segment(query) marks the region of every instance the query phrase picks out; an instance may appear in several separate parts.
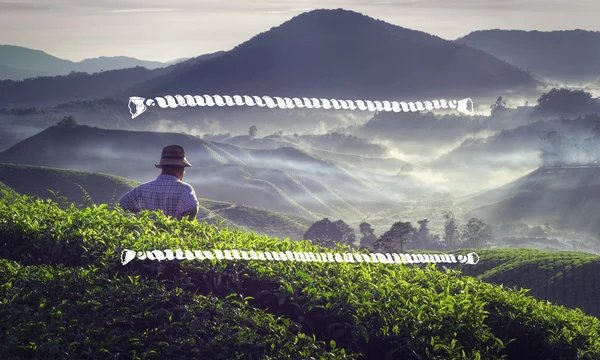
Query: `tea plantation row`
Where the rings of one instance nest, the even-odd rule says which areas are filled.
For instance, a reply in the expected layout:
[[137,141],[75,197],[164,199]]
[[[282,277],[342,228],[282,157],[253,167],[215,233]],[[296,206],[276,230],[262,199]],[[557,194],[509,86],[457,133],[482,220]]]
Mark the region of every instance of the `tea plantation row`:
[[477,253],[484,260],[475,266],[459,266],[463,274],[475,277],[486,282],[530,289],[528,295],[572,308],[580,308],[588,314],[598,317],[600,313],[600,256],[576,252],[555,252],[530,249],[495,249],[491,250],[477,249]]
[[[40,351],[28,347],[32,341],[38,347],[50,338],[57,338],[54,349],[66,351],[66,341],[81,352],[104,348],[105,353],[142,357],[151,350],[166,358],[176,357],[209,340],[194,338],[194,331],[187,331],[196,325],[200,331],[215,333],[215,344],[221,341],[228,347],[223,356],[252,353],[255,358],[305,359],[359,355],[367,359],[600,359],[600,319],[537,300],[519,293],[461,275],[458,271],[440,271],[433,266],[420,268],[409,265],[333,263],[268,262],[267,261],[134,261],[122,267],[119,256],[124,248],[138,251],[168,249],[246,249],[259,251],[305,251],[306,252],[331,252],[307,242],[282,241],[203,224],[169,219],[158,213],[145,212],[135,217],[102,206],[79,210],[75,206],[65,210],[50,201],[34,200],[11,193],[0,199],[0,241],[2,258],[41,270],[18,267],[14,263],[2,262],[3,272],[9,272],[10,283],[26,290],[9,293],[3,287],[2,312],[24,311],[22,304],[29,301],[32,309],[38,301],[48,303],[47,313],[37,311],[29,317],[0,315],[0,328],[9,330],[2,332],[0,358],[18,349],[27,353],[22,358],[42,358]],[[157,295],[124,297],[118,290],[129,281],[136,289],[130,290],[153,292]],[[237,313],[251,322],[241,322],[239,331],[223,325],[223,328],[210,328],[211,324],[235,324]],[[34,330],[53,316],[62,316],[63,325]],[[38,276],[39,284],[25,281],[27,271],[47,273]],[[158,346],[155,338],[147,334],[161,332],[163,342],[169,342],[169,346]],[[65,324],[81,323],[84,334],[77,334]],[[219,298],[223,311],[215,311],[209,299]],[[68,312],[66,305],[78,304],[84,308],[78,313]],[[88,336],[95,328],[90,321],[106,324],[93,336]],[[296,330],[306,335],[298,338],[297,348],[291,336]],[[126,338],[135,338],[133,349],[123,345]],[[191,325],[192,320],[206,314],[207,321]],[[39,278],[44,276],[57,280],[49,286]],[[174,325],[166,321],[167,314],[184,325]],[[228,341],[226,335],[232,331],[243,333]],[[195,306],[188,305],[193,293],[199,296]],[[82,310],[97,305],[97,312],[92,315]],[[34,291],[38,297],[31,300],[29,293]],[[77,347],[87,339],[87,347]],[[77,277],[68,271],[83,274]],[[210,345],[201,345],[211,351]]]

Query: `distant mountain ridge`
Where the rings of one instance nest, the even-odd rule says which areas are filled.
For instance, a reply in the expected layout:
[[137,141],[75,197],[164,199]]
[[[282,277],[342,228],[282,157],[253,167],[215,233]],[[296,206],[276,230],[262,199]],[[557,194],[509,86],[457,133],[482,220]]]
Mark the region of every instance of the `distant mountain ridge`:
[[[0,108],[33,107],[45,107],[77,101],[104,99],[108,94],[123,91],[135,84],[140,84],[153,78],[157,83],[162,79],[184,71],[190,66],[221,55],[224,52],[217,52],[203,55],[166,66],[150,70],[142,66],[131,67],[114,70],[108,70],[91,74],[80,72],[73,72],[66,75],[36,77],[20,81],[6,80],[0,80]],[[125,65],[134,63],[134,59],[121,64]],[[127,101],[128,96],[118,99]],[[93,62],[97,60],[89,60]]]
[[[104,72],[88,76],[85,84],[66,84],[63,79],[44,78],[45,85],[41,86],[33,80],[22,83],[0,81],[0,92],[11,94],[12,100],[1,99],[0,107],[15,106],[49,106],[75,100],[92,100],[98,98],[126,99],[131,96],[153,97],[166,94],[238,94],[359,99],[406,99],[426,96],[432,98],[467,97],[476,92],[482,94],[510,89],[532,89],[539,83],[534,76],[485,52],[422,32],[399,27],[352,11],[339,10],[315,10],[301,14],[268,31],[262,33],[226,52],[217,52],[171,64],[146,62],[125,57],[90,59],[83,62],[85,68],[76,68],[75,63],[57,58],[40,51],[10,46],[0,47],[0,65],[18,68],[23,67],[48,72],[70,73],[74,68],[81,73],[85,69],[104,67]],[[119,76],[122,80],[115,86],[107,86],[102,75],[112,71],[122,71]],[[139,76],[140,69],[131,66],[137,65],[149,69],[147,75]],[[27,99],[29,93],[39,93],[39,99]],[[195,109],[196,116],[213,109]],[[118,65],[131,69],[110,70]],[[42,94],[40,88],[52,89]],[[74,94],[66,94],[68,88]]]
[[152,78],[156,75],[153,71],[142,67],[137,67],[130,69],[123,69],[106,71],[92,75],[84,73],[74,73],[51,77],[40,77],[18,81],[6,80],[0,81],[0,108],[35,107],[46,107],[81,100],[92,100],[104,98],[106,93],[120,90]]
[[477,48],[498,58],[552,80],[589,81],[597,79],[600,73],[600,31],[569,30],[555,31],[537,31],[507,30],[494,29],[473,32],[456,40],[454,42]]
[[424,33],[395,26],[352,11],[339,10],[314,10],[299,15],[270,30],[257,35],[217,58],[192,66],[185,72],[164,82],[156,84],[151,80],[140,86],[135,86],[117,96],[136,94],[150,98],[159,94],[198,94],[209,93],[320,97],[359,98],[394,98],[398,96],[415,96],[427,94],[431,96],[466,94],[470,91],[533,86],[538,83],[533,76],[484,52]]
[[135,67],[140,66],[151,70],[190,60],[186,58],[173,60],[168,62],[148,61],[125,56],[115,56],[111,57],[103,56],[95,58],[91,58],[76,62],[56,57],[49,54],[43,51],[12,45],[0,45],[0,80],[23,80],[27,78],[42,76],[49,76],[66,75],[73,71],[78,72],[83,72],[91,74],[103,71],[115,70]]

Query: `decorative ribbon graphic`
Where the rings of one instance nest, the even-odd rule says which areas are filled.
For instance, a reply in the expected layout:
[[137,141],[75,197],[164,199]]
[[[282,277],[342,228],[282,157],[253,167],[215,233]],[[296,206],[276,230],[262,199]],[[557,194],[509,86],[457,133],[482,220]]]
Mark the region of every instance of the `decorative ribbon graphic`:
[[279,261],[322,262],[375,263],[415,264],[434,263],[469,264],[476,265],[479,261],[479,256],[473,252],[464,255],[460,254],[455,257],[453,254],[411,254],[401,253],[385,254],[377,253],[365,254],[353,252],[347,253],[323,253],[280,251],[240,251],[235,249],[229,250],[186,250],[178,249],[174,251],[170,249],[146,251],[135,251],[126,249],[121,252],[121,261],[124,266],[136,258],[143,260],[147,259],[160,261],[167,260],[210,260],[214,259],[221,260],[256,260]]
[[[318,109],[336,109],[369,111],[406,112],[427,111],[443,109],[453,109],[465,114],[473,114],[473,101],[469,98],[458,100],[438,100],[410,102],[384,101],[358,100],[349,100],[306,98],[294,98],[280,97],[237,95],[230,96],[226,95],[174,95],[176,96],[167,95],[151,99],[135,96],[130,97],[128,106],[133,119],[145,112],[149,106],[158,106],[162,108],[168,108],[204,106],[254,106],[287,109],[299,108]],[[135,112],[132,107],[132,103],[135,107]]]

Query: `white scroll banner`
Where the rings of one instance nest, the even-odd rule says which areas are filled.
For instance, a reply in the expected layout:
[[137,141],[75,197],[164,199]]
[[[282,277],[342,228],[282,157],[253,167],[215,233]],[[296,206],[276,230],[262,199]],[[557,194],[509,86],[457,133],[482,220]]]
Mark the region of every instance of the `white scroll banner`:
[[145,112],[148,107],[157,106],[164,109],[168,108],[204,106],[210,107],[215,106],[254,106],[271,108],[290,109],[296,108],[358,110],[367,111],[407,112],[428,111],[446,109],[456,110],[461,113],[469,115],[473,113],[473,103],[470,97],[460,100],[438,100],[410,102],[358,100],[347,100],[316,98],[294,98],[280,97],[237,95],[230,96],[226,95],[166,95],[161,97],[147,98],[135,96],[130,97],[128,106],[133,119]]
[[476,265],[479,261],[479,255],[473,252],[464,255],[460,254],[455,257],[453,254],[417,254],[395,253],[391,254],[373,253],[367,254],[355,252],[339,253],[324,253],[280,251],[240,251],[235,249],[229,250],[192,250],[172,249],[144,251],[135,251],[126,249],[121,252],[121,264],[126,265],[137,257],[140,261],[146,259],[159,261],[168,260],[210,260],[214,259],[221,260],[257,260],[280,261],[315,262],[377,263],[406,264],[447,263],[452,264],[469,264]]

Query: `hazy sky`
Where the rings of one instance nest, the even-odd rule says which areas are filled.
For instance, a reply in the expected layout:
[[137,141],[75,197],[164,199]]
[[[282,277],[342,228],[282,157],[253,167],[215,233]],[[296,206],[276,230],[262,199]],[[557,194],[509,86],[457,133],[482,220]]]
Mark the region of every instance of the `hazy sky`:
[[9,1],[0,0],[0,44],[18,45],[41,50],[58,57],[76,61],[91,57],[124,55],[147,60],[165,61],[177,58],[195,56],[220,50],[227,50],[259,33],[278,25],[303,12],[318,8],[342,8],[356,11],[404,27],[428,32],[447,39],[454,39],[475,30],[488,29],[554,30],[577,29],[600,31],[600,0],[352,0],[348,1],[322,0],[279,1],[219,0],[204,1],[184,0],[18,0]]

